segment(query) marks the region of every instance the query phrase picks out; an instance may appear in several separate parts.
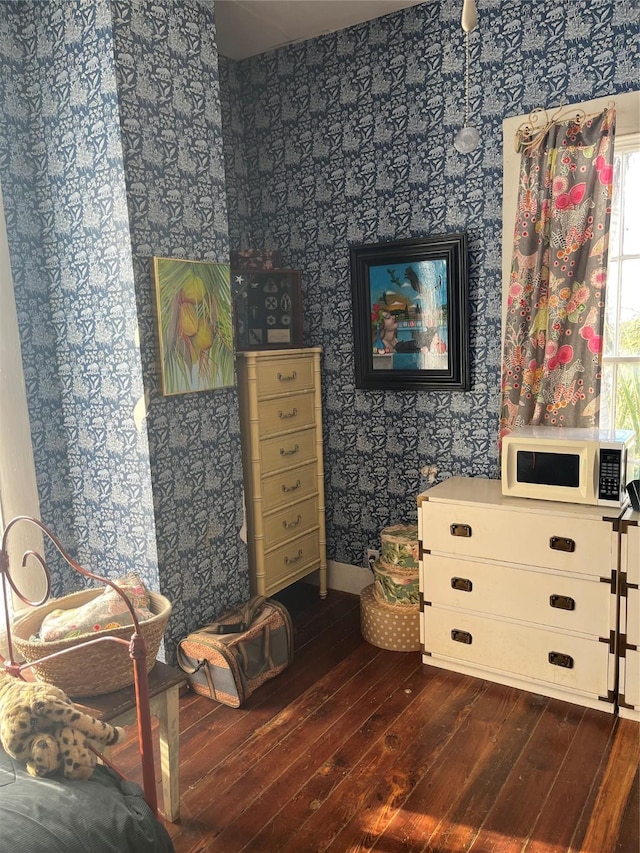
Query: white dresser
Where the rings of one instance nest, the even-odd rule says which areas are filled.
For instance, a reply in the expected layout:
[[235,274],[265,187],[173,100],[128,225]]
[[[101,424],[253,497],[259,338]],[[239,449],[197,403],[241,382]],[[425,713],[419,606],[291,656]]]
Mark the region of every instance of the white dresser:
[[421,638],[423,662],[606,711],[615,712],[617,675],[617,591],[620,511],[554,502],[502,497],[500,481],[480,478],[452,478],[418,496],[420,556]]
[[238,352],[237,358],[249,555],[253,593],[268,596],[319,569],[320,595],[325,598],[327,590],[327,575],[320,379],[320,348]]
[[629,508],[623,517],[621,526],[620,601],[619,681],[619,716],[640,721],[640,513]]

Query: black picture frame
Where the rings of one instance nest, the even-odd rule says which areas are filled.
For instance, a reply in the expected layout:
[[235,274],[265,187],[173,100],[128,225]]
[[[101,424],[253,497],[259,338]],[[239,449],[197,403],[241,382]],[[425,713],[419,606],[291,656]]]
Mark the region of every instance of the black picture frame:
[[470,390],[468,311],[467,237],[463,232],[383,243],[352,246],[350,252],[356,388],[372,390]]
[[231,281],[234,307],[236,350],[241,351],[298,348],[302,347],[303,329],[301,286],[301,271],[276,269],[266,270],[244,269],[231,269]]

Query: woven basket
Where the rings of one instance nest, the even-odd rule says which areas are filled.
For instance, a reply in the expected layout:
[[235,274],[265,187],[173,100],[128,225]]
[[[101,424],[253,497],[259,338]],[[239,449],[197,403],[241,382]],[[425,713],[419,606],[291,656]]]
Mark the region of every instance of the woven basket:
[[[37,679],[57,686],[71,697],[85,697],[101,695],[115,691],[132,684],[134,680],[133,663],[129,655],[128,647],[119,643],[104,642],[79,648],[66,654],[30,668]],[[70,609],[79,607],[102,593],[103,588],[84,590],[46,603],[31,610],[12,625],[12,640],[17,651],[30,663],[38,660],[47,655],[79,646],[87,641],[111,635],[129,640],[133,632],[133,625],[99,631],[89,635],[52,641],[33,641],[29,638],[38,632],[46,614],[55,609]],[[155,663],[160,644],[171,612],[171,603],[162,595],[149,591],[149,610],[154,614],[152,618],[140,622],[140,629],[146,643],[147,653],[147,672],[151,671]]]

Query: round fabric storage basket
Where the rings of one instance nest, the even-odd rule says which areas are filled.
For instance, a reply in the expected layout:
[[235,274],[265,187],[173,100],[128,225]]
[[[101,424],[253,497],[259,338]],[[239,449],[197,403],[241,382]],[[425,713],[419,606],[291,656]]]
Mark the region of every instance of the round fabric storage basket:
[[383,603],[391,604],[400,607],[411,607],[415,609],[419,606],[419,576],[417,568],[403,569],[396,566],[390,566],[379,560],[374,563],[374,589],[376,598]]
[[418,529],[417,524],[397,524],[384,528],[381,532],[381,544],[380,561],[384,564],[401,569],[418,569]]
[[363,589],[360,595],[361,615],[361,628],[362,636],[370,643],[380,648],[396,651],[416,651],[420,649],[419,608],[410,610],[406,607],[399,607],[382,603],[375,596],[373,583]]
[[[133,662],[130,657],[128,646],[110,641],[81,647],[81,643],[107,636],[114,636],[129,640],[133,632],[132,625],[54,641],[38,641],[30,639],[39,629],[46,614],[55,609],[70,609],[80,607],[102,593],[104,588],[92,588],[50,601],[32,609],[24,616],[18,618],[12,626],[12,641],[17,651],[30,663],[40,660],[44,656],[68,649],[75,649],[58,657],[30,667],[37,679],[57,686],[71,697],[86,697],[106,694],[130,685],[134,680]],[[140,630],[145,640],[147,651],[147,673],[153,668],[166,626],[171,612],[171,604],[168,599],[158,593],[149,591],[149,610],[154,614],[152,618],[140,622]]]

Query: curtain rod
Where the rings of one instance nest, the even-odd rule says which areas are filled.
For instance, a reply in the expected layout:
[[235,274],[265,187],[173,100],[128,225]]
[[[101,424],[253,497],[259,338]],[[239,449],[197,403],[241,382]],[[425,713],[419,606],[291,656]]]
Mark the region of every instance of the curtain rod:
[[[580,125],[588,119],[592,117],[611,110],[615,109],[615,100],[611,100],[604,109],[587,114],[584,110],[580,108],[563,113],[564,104],[560,105],[550,117],[547,109],[539,106],[530,112],[527,119],[518,126],[515,135],[514,146],[516,151],[521,151],[521,147],[528,148],[539,142],[550,128],[554,124],[573,119],[574,123]],[[540,117],[544,117],[544,124],[538,124]]]

